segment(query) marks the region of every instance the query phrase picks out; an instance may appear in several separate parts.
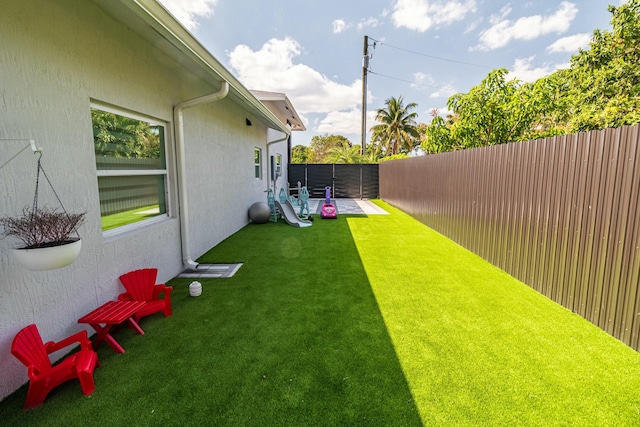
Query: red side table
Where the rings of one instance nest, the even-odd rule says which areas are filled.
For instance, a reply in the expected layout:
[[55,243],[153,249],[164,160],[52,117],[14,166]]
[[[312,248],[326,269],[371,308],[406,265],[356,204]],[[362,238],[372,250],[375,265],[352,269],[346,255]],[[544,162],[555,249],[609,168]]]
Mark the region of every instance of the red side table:
[[109,332],[113,326],[127,321],[131,327],[139,334],[144,334],[144,332],[133,318],[134,313],[146,304],[144,301],[109,301],[79,319],[77,323],[85,323],[91,325],[97,333],[97,337],[93,344],[94,351],[101,341],[105,341],[115,352],[124,353],[125,351]]

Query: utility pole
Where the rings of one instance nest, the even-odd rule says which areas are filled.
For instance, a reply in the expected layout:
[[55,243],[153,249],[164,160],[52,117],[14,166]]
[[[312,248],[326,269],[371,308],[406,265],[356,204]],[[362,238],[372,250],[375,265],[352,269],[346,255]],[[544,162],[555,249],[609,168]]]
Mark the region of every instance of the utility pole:
[[361,143],[362,155],[365,156],[366,152],[365,148],[366,132],[366,121],[367,105],[366,101],[367,95],[367,73],[369,64],[368,47],[368,36],[365,35],[364,38],[363,54],[362,77],[362,114],[361,137]]

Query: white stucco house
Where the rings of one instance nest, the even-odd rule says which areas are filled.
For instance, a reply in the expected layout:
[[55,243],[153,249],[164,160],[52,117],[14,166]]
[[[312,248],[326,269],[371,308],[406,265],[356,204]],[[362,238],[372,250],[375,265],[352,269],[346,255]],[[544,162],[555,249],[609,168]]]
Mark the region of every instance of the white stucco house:
[[[248,90],[155,0],[3,0],[0,12],[0,165],[10,160],[0,171],[0,216],[17,214],[33,201],[37,158],[28,149],[20,152],[32,139],[43,149],[42,163],[67,211],[87,211],[86,222],[79,228],[83,250],[72,265],[50,271],[29,271],[17,263],[10,250],[17,243],[8,238],[0,241],[0,401],[27,381],[26,369],[9,352],[15,333],[34,322],[45,340],[59,340],[81,329],[76,319],[122,292],[119,275],[138,268],[157,267],[162,282],[197,264],[198,257],[249,222],[247,210],[254,201],[266,201],[266,191],[271,183],[271,156],[282,172],[277,187],[285,185],[291,131],[305,128],[286,95]],[[40,205],[57,206],[56,199],[41,186]],[[128,133],[127,126],[137,128],[145,138],[130,139],[113,135]],[[111,140],[99,134],[109,128]],[[142,139],[149,145],[139,146]]]

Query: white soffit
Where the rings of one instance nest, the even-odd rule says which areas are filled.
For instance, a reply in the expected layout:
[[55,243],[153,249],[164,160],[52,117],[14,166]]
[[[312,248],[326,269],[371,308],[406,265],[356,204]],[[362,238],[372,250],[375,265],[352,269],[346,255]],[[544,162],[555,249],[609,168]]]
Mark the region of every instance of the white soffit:
[[251,90],[251,93],[279,118],[281,122],[289,127],[293,131],[304,131],[307,130],[302,121],[286,94],[282,93],[262,91],[255,90]]

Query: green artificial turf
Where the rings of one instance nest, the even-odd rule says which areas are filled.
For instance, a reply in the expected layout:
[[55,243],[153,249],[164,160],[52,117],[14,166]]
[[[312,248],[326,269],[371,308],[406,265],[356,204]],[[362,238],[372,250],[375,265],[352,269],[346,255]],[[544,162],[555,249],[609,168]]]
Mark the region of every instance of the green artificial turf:
[[605,425],[640,425],[640,354],[413,219],[383,203],[377,202],[392,215],[341,216],[336,220],[316,220],[312,227],[300,229],[281,223],[250,224],[203,256],[200,262],[245,263],[232,279],[202,279],[202,296],[189,297],[189,279],[172,279],[174,316],[153,315],[141,321],[144,337],[124,328],[115,336],[127,352],[116,354],[103,344],[98,350],[102,366],[95,371],[96,390],[91,397],[84,397],[76,380],[55,389],[42,407],[24,413],[25,386],[0,403],[0,417],[6,425],[137,425],[322,426],[367,425],[373,426],[466,425]]
[[424,425],[629,426],[640,426],[640,355],[582,318],[558,305],[480,258],[393,208],[383,205],[392,215],[348,220],[372,288]]

